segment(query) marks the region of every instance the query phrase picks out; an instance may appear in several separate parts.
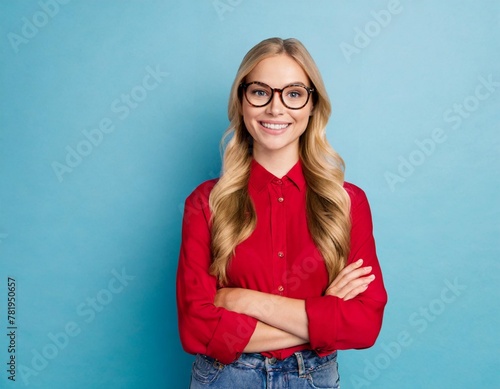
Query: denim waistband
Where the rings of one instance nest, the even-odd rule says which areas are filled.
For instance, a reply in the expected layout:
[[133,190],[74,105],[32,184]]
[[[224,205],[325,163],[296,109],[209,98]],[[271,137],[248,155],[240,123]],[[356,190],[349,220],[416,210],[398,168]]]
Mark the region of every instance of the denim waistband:
[[309,372],[324,364],[333,360],[336,361],[337,355],[337,351],[331,354],[323,357],[318,356],[314,351],[308,350],[304,350],[295,353],[287,358],[282,360],[275,358],[269,358],[257,353],[244,353],[235,361],[231,364],[241,368],[258,369],[268,371],[297,372],[300,376],[304,376]]

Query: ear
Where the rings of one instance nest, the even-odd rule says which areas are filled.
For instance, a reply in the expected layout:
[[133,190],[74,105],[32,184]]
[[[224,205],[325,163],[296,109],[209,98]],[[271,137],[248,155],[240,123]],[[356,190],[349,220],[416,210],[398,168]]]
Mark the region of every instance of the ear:
[[310,115],[309,114],[310,117],[313,116],[315,108],[314,104],[311,108]]

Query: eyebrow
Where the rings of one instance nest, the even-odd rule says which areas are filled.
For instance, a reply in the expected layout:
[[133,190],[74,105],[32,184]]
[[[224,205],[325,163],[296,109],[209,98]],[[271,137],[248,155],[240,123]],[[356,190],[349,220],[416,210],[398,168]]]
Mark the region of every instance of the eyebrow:
[[[304,83],[300,81],[295,81],[297,82],[293,82],[285,84],[282,88],[277,88],[280,89],[284,88],[288,86],[298,85],[306,87],[311,88],[311,87]],[[270,86],[272,89],[273,87],[267,83],[258,80],[248,81],[245,80],[244,83],[249,84],[247,83],[258,82]]]

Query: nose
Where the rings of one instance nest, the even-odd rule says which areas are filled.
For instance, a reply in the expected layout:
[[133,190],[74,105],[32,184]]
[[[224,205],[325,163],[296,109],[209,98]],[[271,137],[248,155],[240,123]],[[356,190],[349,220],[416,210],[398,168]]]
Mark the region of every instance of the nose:
[[282,101],[281,100],[281,92],[277,90],[273,90],[273,96],[270,103],[267,106],[267,111],[274,116],[282,114],[285,108]]

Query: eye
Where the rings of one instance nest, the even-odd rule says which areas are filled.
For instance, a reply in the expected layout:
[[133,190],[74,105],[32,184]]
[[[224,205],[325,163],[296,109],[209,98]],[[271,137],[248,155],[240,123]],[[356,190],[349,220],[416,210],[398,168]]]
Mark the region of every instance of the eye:
[[253,89],[249,92],[251,92],[251,94],[257,97],[265,97],[269,96],[269,92],[267,90],[263,89]]
[[302,97],[305,93],[305,92],[306,91],[301,88],[293,88],[295,89],[288,90],[287,93],[287,97],[291,98],[292,99],[298,99]]

